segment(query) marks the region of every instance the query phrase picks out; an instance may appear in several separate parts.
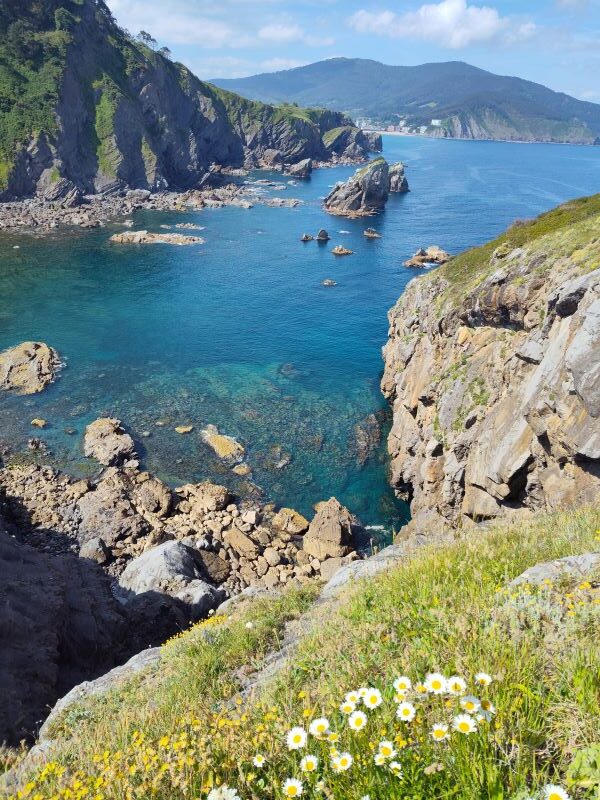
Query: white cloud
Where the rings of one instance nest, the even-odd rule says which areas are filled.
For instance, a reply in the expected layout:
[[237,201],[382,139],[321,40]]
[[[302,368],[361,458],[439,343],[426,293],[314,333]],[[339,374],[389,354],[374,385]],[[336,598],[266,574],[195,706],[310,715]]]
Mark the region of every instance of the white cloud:
[[271,23],[259,29],[258,36],[261,40],[272,43],[281,44],[300,42],[310,46],[329,46],[333,44],[335,40],[330,37],[315,37],[305,32],[299,25],[291,23]]
[[260,66],[262,70],[268,72],[292,69],[296,67],[304,66],[306,63],[305,61],[275,57],[261,62]]
[[286,43],[302,41],[305,35],[303,30],[297,25],[293,24],[289,25],[273,23],[265,26],[260,29],[258,33],[259,37],[266,41],[280,43]]
[[398,14],[392,11],[371,12],[363,9],[356,12],[348,21],[351,27],[362,33],[373,33],[398,38],[406,38],[429,41],[451,49],[459,49],[475,44],[494,41],[511,42],[531,36],[535,30],[533,23],[515,24],[510,18],[501,16],[495,7],[470,5],[466,0],[443,0],[439,3],[425,4],[414,11]]

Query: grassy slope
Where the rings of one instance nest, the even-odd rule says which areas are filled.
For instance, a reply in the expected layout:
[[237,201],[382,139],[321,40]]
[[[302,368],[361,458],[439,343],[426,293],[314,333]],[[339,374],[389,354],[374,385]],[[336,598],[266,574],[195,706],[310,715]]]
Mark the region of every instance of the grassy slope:
[[[503,527],[486,534],[465,534],[464,539],[442,551],[424,550],[401,568],[353,588],[335,612],[319,613],[319,626],[303,642],[288,667],[246,703],[231,701],[239,687],[240,674],[256,668],[267,650],[277,642],[283,620],[301,612],[311,601],[306,592],[290,591],[284,598],[252,603],[226,621],[199,626],[168,645],[165,663],[153,681],[136,682],[107,698],[72,709],[59,725],[64,739],[56,760],[23,795],[41,800],[59,796],[111,798],[205,798],[211,786],[226,781],[244,800],[281,797],[281,782],[290,775],[304,778],[304,797],[384,800],[479,800],[518,799],[525,788],[536,789],[551,779],[563,782],[576,753],[600,741],[600,644],[597,633],[600,616],[600,590],[563,585],[536,591],[504,592],[508,581],[536,562],[599,548],[600,510],[594,509],[555,515]],[[411,698],[420,710],[411,724],[395,720],[391,683],[397,675],[406,674],[415,682],[431,669],[472,678],[480,669],[492,674],[493,682],[485,694],[497,707],[497,715],[469,737],[454,732],[447,743],[434,743],[428,734],[432,722],[448,721],[458,709],[458,700]],[[356,761],[350,770],[336,775],[329,766],[329,742],[311,739],[309,751],[290,752],[285,745],[285,734],[291,725],[303,725],[324,714],[340,737],[338,749],[352,753]],[[346,692],[362,685],[379,687],[385,699],[381,707],[371,713],[364,733],[351,733],[338,707]],[[373,755],[381,738],[394,739],[405,777],[394,777],[388,767],[375,767]],[[317,753],[322,763],[317,773],[303,777],[298,763],[305,752]],[[89,794],[56,795],[58,786],[72,785],[74,771]],[[255,769],[251,760],[258,751],[267,757],[267,767]],[[570,790],[578,798],[598,797],[589,787]],[[316,793],[316,779],[324,778],[326,795]]]
[[550,256],[544,264],[549,267],[560,256],[573,256],[584,246],[591,245],[592,249],[586,252],[585,264],[581,268],[589,271],[600,267],[600,247],[596,246],[600,232],[600,194],[570,201],[532,220],[518,221],[500,236],[482,246],[465,251],[425,278],[433,281],[446,280],[449,285],[447,294],[453,301],[461,298],[479,284],[499,266],[490,262],[493,253],[498,247],[506,248],[507,252],[515,248],[535,246]]

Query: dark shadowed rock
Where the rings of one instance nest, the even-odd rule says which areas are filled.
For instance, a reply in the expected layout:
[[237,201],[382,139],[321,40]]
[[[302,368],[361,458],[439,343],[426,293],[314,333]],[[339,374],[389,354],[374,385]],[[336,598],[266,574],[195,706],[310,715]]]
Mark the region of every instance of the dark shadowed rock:
[[308,158],[294,164],[286,166],[285,170],[286,174],[292,177],[304,179],[310,177],[313,168],[312,159]]

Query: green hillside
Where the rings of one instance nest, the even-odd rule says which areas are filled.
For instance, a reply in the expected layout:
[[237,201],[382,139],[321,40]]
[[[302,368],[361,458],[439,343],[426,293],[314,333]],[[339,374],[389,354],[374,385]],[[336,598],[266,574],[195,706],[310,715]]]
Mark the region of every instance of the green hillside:
[[[291,101],[345,111],[356,117],[366,117],[382,125],[403,123],[410,129],[416,130],[425,125],[429,134],[465,138],[487,138],[592,143],[600,136],[600,105],[578,100],[535,83],[515,77],[499,76],[461,62],[430,63],[412,67],[385,65],[372,60],[336,58],[298,68],[239,79],[215,80],[217,84],[249,97],[269,102]],[[432,120],[440,123],[432,126]]]

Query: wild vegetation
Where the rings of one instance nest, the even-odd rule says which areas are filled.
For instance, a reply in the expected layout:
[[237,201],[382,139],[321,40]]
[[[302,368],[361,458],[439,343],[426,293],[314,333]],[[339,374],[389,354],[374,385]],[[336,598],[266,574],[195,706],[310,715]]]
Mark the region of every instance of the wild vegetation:
[[[109,696],[71,708],[54,727],[60,744],[54,760],[29,782],[18,798],[165,798],[255,799],[285,797],[411,800],[454,798],[458,800],[597,798],[600,785],[598,757],[600,701],[600,587],[595,580],[511,586],[509,582],[534,563],[599,548],[600,510],[588,509],[508,524],[488,532],[465,531],[456,543],[443,549],[426,548],[401,567],[352,588],[324,617],[319,608],[308,610],[315,597],[312,589],[291,589],[278,597],[247,602],[231,615],[204,622],[166,645],[163,663],[156,676],[135,680]],[[316,620],[283,670],[249,694],[239,691],[281,639],[283,623],[303,613]]]

